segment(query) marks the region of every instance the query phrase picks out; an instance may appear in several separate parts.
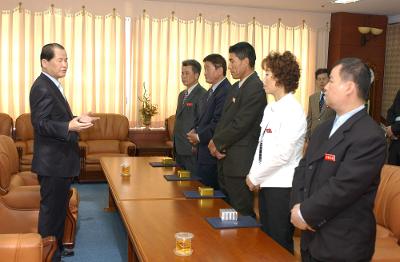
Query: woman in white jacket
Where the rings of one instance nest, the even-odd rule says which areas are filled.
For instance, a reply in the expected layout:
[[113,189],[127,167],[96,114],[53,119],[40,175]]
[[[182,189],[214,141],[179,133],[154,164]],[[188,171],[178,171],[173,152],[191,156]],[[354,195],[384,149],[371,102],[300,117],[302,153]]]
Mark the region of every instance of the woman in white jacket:
[[265,76],[263,82],[266,93],[270,94],[275,98],[275,102],[269,103],[264,111],[258,145],[249,174],[247,175],[246,182],[251,191],[260,188],[259,195],[259,213],[263,231],[293,254],[293,236],[294,228],[290,222],[290,214],[289,203],[294,171],[302,156],[306,127],[306,118],[302,107],[293,95],[298,86],[300,75],[300,69],[295,57],[287,51],[282,54],[272,53],[262,61],[262,66],[265,72]]

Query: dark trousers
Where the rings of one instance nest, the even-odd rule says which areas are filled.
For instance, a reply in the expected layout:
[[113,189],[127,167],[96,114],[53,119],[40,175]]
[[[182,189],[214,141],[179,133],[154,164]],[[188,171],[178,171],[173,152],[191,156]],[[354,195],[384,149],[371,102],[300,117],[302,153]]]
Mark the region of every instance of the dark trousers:
[[321,261],[316,259],[312,257],[310,253],[309,254],[308,250],[301,250],[301,258],[302,262],[323,262]]
[[71,178],[62,177],[44,176],[38,176],[40,187],[41,198],[39,215],[38,230],[39,234],[43,237],[50,236],[55,236],[59,247],[53,257],[53,261],[60,261],[61,259],[62,242],[67,209],[69,200],[68,197],[71,184]]
[[294,232],[294,227],[290,221],[290,211],[289,204],[290,198],[291,188],[261,188],[259,195],[259,205],[260,221],[262,225],[262,230],[278,243],[292,253],[294,252],[293,236]]
[[196,175],[196,156],[192,155],[184,155],[176,154],[176,163],[182,168],[190,171],[192,175]]
[[221,190],[227,197],[225,200],[237,211],[242,215],[248,215],[256,218],[254,211],[254,199],[253,192],[250,191],[246,183],[246,177],[241,177],[229,176],[226,174],[224,174],[223,167],[222,163],[219,160],[218,165],[218,182]]
[[217,190],[219,189],[218,179],[217,164],[203,164],[197,163],[197,167],[196,174],[200,177],[203,184],[207,186],[209,186]]
[[390,146],[389,147],[388,164],[400,166],[400,140],[391,140]]

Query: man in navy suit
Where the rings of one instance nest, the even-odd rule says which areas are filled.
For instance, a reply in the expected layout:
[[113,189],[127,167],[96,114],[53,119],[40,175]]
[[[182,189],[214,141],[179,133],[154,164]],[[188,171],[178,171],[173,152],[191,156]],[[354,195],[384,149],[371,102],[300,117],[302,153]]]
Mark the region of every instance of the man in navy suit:
[[67,55],[64,47],[56,43],[44,45],[40,54],[42,73],[33,84],[30,93],[31,120],[34,130],[34,153],[32,163],[32,170],[37,173],[40,187],[41,200],[39,214],[38,231],[42,237],[55,236],[59,247],[53,257],[53,261],[61,260],[62,242],[70,187],[72,178],[79,175],[80,165],[78,139],[78,132],[93,126],[92,121],[97,120],[85,114],[79,117],[73,117],[70,107],[64,96],[63,89],[58,79],[65,77],[68,66]]
[[200,103],[200,115],[195,121],[195,126],[187,135],[189,141],[193,146],[197,146],[197,157],[196,172],[199,177],[201,177],[203,184],[213,187],[215,189],[219,189],[217,167],[217,158],[211,155],[207,145],[213,136],[216,126],[221,116],[227,93],[231,86],[230,82],[226,79],[226,72],[227,68],[226,61],[220,54],[210,54],[204,58],[203,63],[204,61],[205,78],[207,82],[212,85],[202,99]]
[[368,98],[371,77],[368,67],[358,58],[344,58],[335,65],[331,72],[329,83],[325,86],[326,104],[336,112],[336,118],[325,122],[319,125],[311,136],[304,158],[300,162],[295,171],[292,190],[291,206],[293,206],[291,213],[291,222],[302,231],[301,238],[302,261],[370,261],[374,252],[376,232],[376,223],[373,211],[374,202],[380,179],[380,172],[385,160],[386,144],[383,130],[367,113],[365,109],[365,102]]

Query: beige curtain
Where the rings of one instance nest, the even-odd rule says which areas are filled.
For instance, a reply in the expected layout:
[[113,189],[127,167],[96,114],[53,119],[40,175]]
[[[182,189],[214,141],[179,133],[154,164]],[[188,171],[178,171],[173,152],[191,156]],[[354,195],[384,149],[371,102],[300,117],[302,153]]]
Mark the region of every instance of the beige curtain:
[[17,8],[11,11],[6,10],[1,12],[0,48],[1,52],[0,63],[0,112],[8,113],[15,119],[19,115],[29,111],[29,93],[32,83],[41,72],[40,63],[40,52],[43,45],[52,42],[58,42],[66,48],[69,60],[69,67],[66,78],[61,80],[64,90],[73,112],[77,115],[83,112],[107,112],[124,113],[125,109],[124,89],[125,83],[125,44],[124,39],[125,21],[114,13],[104,16],[95,16],[84,10],[74,14],[66,13],[59,9],[51,8],[43,12],[33,12],[21,8]]
[[[310,29],[304,21],[302,25],[295,27],[289,27],[280,22],[271,26],[261,24],[255,20],[247,24],[241,24],[231,21],[229,17],[222,22],[211,22],[200,16],[193,20],[188,21],[179,19],[173,15],[169,18],[161,19],[152,18],[145,13],[140,17],[132,20],[131,63],[130,80],[132,84],[128,101],[127,114],[135,126],[140,126],[140,119],[138,98],[143,94],[143,84],[150,91],[152,103],[159,105],[159,114],[153,117],[152,127],[160,127],[164,125],[164,119],[175,113],[178,93],[185,88],[182,84],[180,79],[181,61],[188,59],[195,59],[201,62],[206,55],[213,53],[219,53],[227,59],[229,46],[241,41],[246,41],[252,44],[255,48],[257,56],[256,65],[256,71],[262,78],[261,60],[267,56],[272,50],[281,52],[288,50],[295,54],[301,66],[302,73],[299,88],[295,94],[298,99],[307,109],[308,97],[314,90],[314,72],[317,66],[326,66],[328,45],[328,29],[324,28],[316,30]],[[202,73],[199,80],[205,89],[209,87]],[[227,71],[227,75],[231,83],[235,82]]]
[[[20,8],[12,10],[1,10],[0,30],[0,111],[10,114],[14,119],[19,115],[29,111],[29,91],[32,84],[41,71],[39,57],[41,48],[45,43],[58,42],[65,46],[69,57],[69,68],[66,78],[62,80],[66,95],[74,113],[78,115],[83,112],[109,112],[125,114],[131,120],[131,126],[141,126],[138,97],[143,96],[143,87],[146,87],[151,96],[151,101],[159,106],[159,112],[152,120],[152,127],[164,127],[164,119],[175,113],[178,93],[185,88],[180,81],[181,62],[186,59],[197,59],[200,63],[205,56],[211,53],[221,53],[227,60],[229,46],[241,41],[248,41],[254,46],[257,53],[256,70],[262,78],[261,60],[272,51],[291,51],[296,55],[302,70],[300,86],[296,93],[298,99],[307,109],[308,97],[314,90],[314,72],[316,68],[326,66],[328,45],[328,28],[310,29],[304,21],[295,27],[289,27],[280,21],[273,25],[263,25],[254,19],[246,24],[240,24],[233,21],[228,16],[225,20],[215,22],[209,21],[200,16],[193,20],[181,20],[173,15],[163,19],[152,18],[146,14],[133,19],[123,18],[114,13],[104,16],[93,15],[84,9],[77,13],[67,13],[54,7],[42,12],[33,12]],[[209,87],[201,73],[200,82],[205,88]],[[230,82],[235,82],[227,71]]]

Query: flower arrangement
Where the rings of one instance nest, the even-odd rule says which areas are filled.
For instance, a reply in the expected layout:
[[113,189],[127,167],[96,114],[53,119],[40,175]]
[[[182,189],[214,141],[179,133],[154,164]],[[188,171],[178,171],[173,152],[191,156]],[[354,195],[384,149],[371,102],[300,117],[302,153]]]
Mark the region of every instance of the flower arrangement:
[[151,122],[151,117],[157,114],[158,112],[158,105],[156,104],[152,104],[151,101],[150,96],[151,95],[147,94],[147,90],[145,86],[145,83],[143,83],[143,94],[142,98],[139,97],[138,99],[141,103],[142,104],[140,109],[139,110],[143,123],[146,127],[150,126]]

